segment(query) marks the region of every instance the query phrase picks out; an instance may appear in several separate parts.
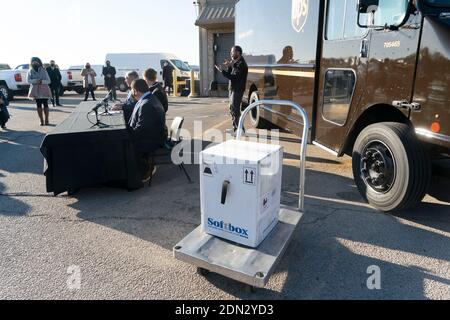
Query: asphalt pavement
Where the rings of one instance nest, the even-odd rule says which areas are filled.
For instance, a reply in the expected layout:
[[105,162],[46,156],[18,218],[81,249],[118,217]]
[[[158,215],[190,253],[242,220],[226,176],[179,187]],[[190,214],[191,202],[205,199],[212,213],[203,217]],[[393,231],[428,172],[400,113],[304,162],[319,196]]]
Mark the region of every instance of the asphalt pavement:
[[[245,286],[216,274],[201,277],[194,266],[175,260],[172,253],[172,247],[200,224],[200,196],[198,167],[191,164],[187,168],[194,181],[190,184],[176,166],[159,166],[151,188],[145,188],[131,193],[121,189],[101,188],[84,189],[72,197],[61,195],[57,197],[46,193],[43,160],[39,148],[44,136],[71,113],[81,100],[80,96],[68,94],[61,99],[65,107],[51,108],[51,126],[40,128],[34,104],[23,98],[13,102],[9,108],[12,115],[7,131],[0,131],[0,299],[450,299],[450,180],[437,173],[430,193],[419,207],[397,215],[389,215],[375,211],[364,202],[353,183],[350,158],[336,158],[313,146],[309,146],[307,164],[305,214],[285,255],[265,289],[252,293],[245,291]],[[185,138],[199,141],[203,147],[218,139],[217,132],[224,132],[230,125],[226,100],[218,98],[171,98],[167,124],[176,116],[185,116]],[[298,139],[283,132],[280,137],[286,154],[283,172],[283,203],[295,204],[298,198]]]

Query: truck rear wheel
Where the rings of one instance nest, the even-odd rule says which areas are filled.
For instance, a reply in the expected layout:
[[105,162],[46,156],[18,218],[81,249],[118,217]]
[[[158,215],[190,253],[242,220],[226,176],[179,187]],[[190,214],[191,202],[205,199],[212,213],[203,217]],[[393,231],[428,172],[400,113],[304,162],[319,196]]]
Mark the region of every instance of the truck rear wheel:
[[128,86],[125,81],[126,80],[122,78],[118,78],[120,79],[117,79],[117,85],[118,89],[122,92],[127,92],[129,88],[128,87]]
[[424,197],[428,189],[431,179],[431,160],[422,145],[408,125],[400,123],[379,123],[367,127],[360,134],[355,144],[353,154],[353,173],[356,184],[361,194],[372,206],[381,211],[387,212],[405,210],[418,204]]
[[76,88],[75,91],[77,94],[81,95],[85,93],[85,89],[81,87],[80,88]]
[[[261,129],[269,129],[271,128],[271,124],[261,116],[260,111],[260,107],[253,109],[250,113],[252,125],[254,128]],[[253,91],[251,95],[249,101],[250,105],[260,100],[259,95],[257,91]]]

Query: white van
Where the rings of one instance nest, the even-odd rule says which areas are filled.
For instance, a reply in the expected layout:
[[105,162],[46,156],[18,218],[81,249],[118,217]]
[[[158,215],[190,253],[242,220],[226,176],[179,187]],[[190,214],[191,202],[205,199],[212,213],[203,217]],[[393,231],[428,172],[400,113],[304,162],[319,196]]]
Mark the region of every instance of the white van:
[[[158,81],[162,83],[162,69],[165,62],[170,63],[177,73],[178,81],[184,81],[190,78],[190,68],[182,60],[178,59],[175,55],[168,53],[115,53],[113,54],[107,54],[105,61],[109,60],[116,69],[118,74],[120,70],[134,70],[138,72],[141,77],[145,69],[152,68],[158,72]],[[125,80],[117,77],[118,84]],[[119,89],[122,90],[119,85]]]

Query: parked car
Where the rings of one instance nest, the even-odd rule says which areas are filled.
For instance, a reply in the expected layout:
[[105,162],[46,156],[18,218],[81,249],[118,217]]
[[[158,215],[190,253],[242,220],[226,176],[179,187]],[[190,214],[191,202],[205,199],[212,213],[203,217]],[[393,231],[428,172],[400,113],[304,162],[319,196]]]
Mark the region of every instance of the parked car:
[[[73,89],[69,84],[70,79],[71,81],[71,76],[69,71],[67,70],[60,70],[62,78],[61,83],[62,85],[60,91],[60,96],[64,95],[65,90],[66,91],[72,91]],[[16,67],[15,70],[25,70],[27,73],[30,67],[29,64],[23,64]],[[44,64],[44,68],[48,68],[49,64]],[[58,68],[60,66],[56,65],[57,69]]]
[[0,64],[0,71],[7,70],[11,70],[11,67],[7,64]]
[[9,101],[13,100],[15,95],[26,95],[29,89],[29,85],[26,80],[28,69],[17,68],[13,71],[8,64],[0,64],[0,89],[4,95]]
[[158,73],[158,81],[162,83],[162,69],[166,61],[177,71],[177,77],[179,81],[185,81],[190,78],[190,68],[181,60],[174,55],[169,53],[124,53],[122,54],[118,53],[116,54],[107,54],[106,59],[107,60],[111,61],[111,65],[115,67],[117,71],[117,86],[120,91],[125,92],[128,88],[125,82],[125,73],[132,70],[136,71],[141,75],[146,69],[151,68],[155,69]]
[[[74,66],[70,66],[63,76],[63,80],[66,76],[67,78],[67,83],[65,87],[65,90],[70,91],[74,91],[79,94],[83,94],[84,92],[83,83],[83,79],[81,75],[81,71],[85,67],[81,65],[76,65]],[[64,87],[64,82],[63,85]]]

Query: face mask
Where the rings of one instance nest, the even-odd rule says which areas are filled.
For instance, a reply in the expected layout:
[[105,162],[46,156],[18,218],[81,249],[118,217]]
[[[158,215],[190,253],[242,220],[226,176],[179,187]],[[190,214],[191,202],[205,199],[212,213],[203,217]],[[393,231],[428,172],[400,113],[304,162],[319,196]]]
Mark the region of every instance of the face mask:
[[54,62],[53,64],[52,62],[51,67],[53,67],[54,69],[55,65]]
[[39,65],[37,64],[33,64],[32,67],[35,71],[38,71],[39,67]]

